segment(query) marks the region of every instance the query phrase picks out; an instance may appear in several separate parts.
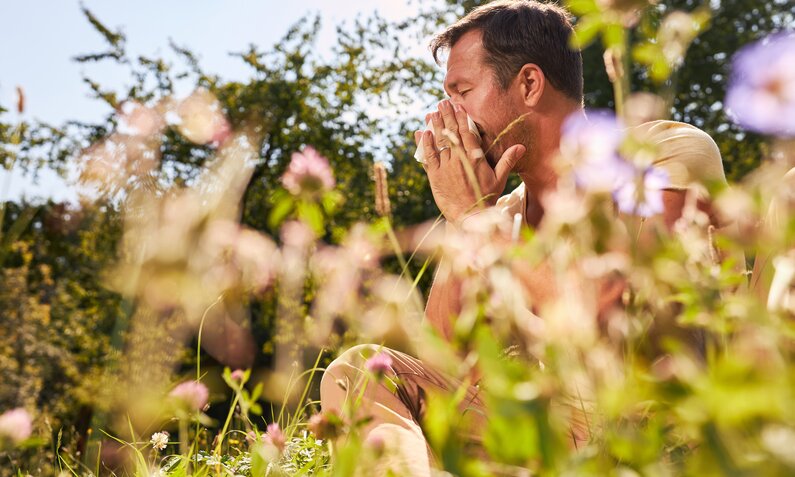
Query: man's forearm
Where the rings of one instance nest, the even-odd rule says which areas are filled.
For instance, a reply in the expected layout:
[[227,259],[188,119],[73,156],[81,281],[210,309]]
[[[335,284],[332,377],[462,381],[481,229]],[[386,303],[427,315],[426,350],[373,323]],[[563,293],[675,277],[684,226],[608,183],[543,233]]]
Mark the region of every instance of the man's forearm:
[[453,335],[453,325],[455,317],[459,314],[461,308],[460,297],[460,282],[453,277],[450,271],[448,262],[443,258],[439,263],[429,295],[426,307],[426,318],[431,325],[441,336],[450,341]]

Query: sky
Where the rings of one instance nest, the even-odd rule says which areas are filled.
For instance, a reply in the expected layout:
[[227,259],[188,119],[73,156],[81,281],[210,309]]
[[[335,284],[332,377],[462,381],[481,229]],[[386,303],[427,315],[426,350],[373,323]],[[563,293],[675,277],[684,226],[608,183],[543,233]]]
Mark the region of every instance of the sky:
[[[81,4],[88,8],[111,30],[121,29],[127,36],[127,49],[130,54],[170,58],[169,39],[196,52],[204,69],[231,80],[248,78],[251,69],[228,53],[243,51],[251,44],[267,50],[284,35],[290,26],[307,14],[320,13],[323,25],[317,46],[321,51],[335,42],[335,25],[353,20],[358,15],[367,16],[375,11],[391,21],[406,18],[418,10],[420,0],[165,0],[82,0],[0,0],[2,15],[0,19],[0,103],[6,107],[16,104],[16,86],[24,87],[26,97],[25,119],[33,119],[56,125],[68,119],[87,121],[99,120],[109,112],[108,106],[89,98],[90,91],[82,79],[85,74],[105,85],[124,85],[128,75],[125,70],[110,64],[78,64],[71,59],[81,54],[105,51],[105,42],[82,15]],[[0,170],[0,199],[27,197],[52,197],[59,200],[74,197],[74,192],[52,173],[44,172],[37,185],[16,170],[10,174]],[[424,44],[415,45],[418,54],[422,54]],[[11,114],[7,119],[16,120],[18,116]]]

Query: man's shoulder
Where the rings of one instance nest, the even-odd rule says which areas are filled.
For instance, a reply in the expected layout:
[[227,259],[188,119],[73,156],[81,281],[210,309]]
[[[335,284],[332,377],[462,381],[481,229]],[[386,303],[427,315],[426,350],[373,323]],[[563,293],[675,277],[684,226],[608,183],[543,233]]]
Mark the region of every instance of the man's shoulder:
[[682,122],[666,120],[658,120],[644,123],[628,129],[628,133],[638,142],[648,144],[652,148],[654,156],[653,165],[662,169],[668,173],[672,188],[686,188],[693,183],[726,182],[720,151],[712,137],[697,127]]
[[644,139],[650,141],[662,141],[669,140],[673,138],[684,138],[696,141],[708,142],[714,144],[711,136],[696,126],[682,122],[670,120],[655,120],[642,123],[638,125],[628,128],[628,132],[636,138]]

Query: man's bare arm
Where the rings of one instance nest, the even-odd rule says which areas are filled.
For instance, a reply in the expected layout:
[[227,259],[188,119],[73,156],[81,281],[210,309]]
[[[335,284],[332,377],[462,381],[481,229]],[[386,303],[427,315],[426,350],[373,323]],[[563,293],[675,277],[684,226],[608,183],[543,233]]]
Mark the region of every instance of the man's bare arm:
[[461,311],[460,281],[455,279],[450,272],[449,263],[443,258],[438,265],[426,306],[426,318],[431,325],[442,337],[448,341],[452,340],[454,320]]

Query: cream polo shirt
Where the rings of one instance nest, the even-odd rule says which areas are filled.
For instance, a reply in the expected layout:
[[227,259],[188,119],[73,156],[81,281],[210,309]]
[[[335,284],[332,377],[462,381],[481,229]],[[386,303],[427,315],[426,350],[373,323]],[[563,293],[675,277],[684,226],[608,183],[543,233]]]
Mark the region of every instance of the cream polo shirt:
[[[664,120],[650,121],[626,130],[636,141],[650,146],[654,153],[653,165],[667,172],[670,182],[668,189],[683,190],[697,184],[702,185],[719,182],[727,183],[719,150],[713,139],[699,128],[680,122]],[[526,187],[522,183],[510,193],[499,198],[495,206],[503,213],[511,217],[518,212],[524,216],[522,205]]]

